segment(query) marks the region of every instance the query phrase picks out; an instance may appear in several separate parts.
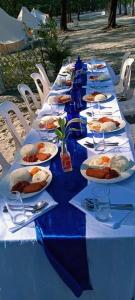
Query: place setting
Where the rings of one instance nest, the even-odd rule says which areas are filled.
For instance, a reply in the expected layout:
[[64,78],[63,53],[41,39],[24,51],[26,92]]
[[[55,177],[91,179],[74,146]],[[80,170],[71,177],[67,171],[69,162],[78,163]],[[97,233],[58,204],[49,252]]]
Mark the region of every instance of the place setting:
[[58,75],[56,80],[52,88],[53,92],[54,90],[57,91],[65,91],[65,92],[70,90],[72,86],[72,84],[71,75],[69,74],[62,74]]
[[124,224],[128,223],[135,209],[135,204],[133,198],[128,200],[126,197],[129,192],[125,191],[125,196],[121,198],[116,196],[122,192],[122,188],[116,185],[116,189],[115,194],[112,188],[112,184],[106,185],[103,183],[102,187],[100,183],[96,184],[90,181],[87,187],[83,189],[80,193],[70,200],[70,204],[74,206],[78,209],[82,211],[87,216],[86,223],[88,219],[93,223],[94,221],[94,226],[99,228],[103,226],[104,227],[109,227],[113,229],[117,230]]
[[84,97],[83,95],[83,100],[89,103],[103,102],[107,102],[106,101],[111,99],[112,98],[112,94],[110,93],[103,93],[99,91],[94,91],[92,92],[88,94],[88,92]]
[[51,209],[55,208],[58,204],[47,192],[48,191],[44,191],[44,193],[39,194],[38,197],[34,194],[31,201],[29,198],[22,198],[22,194],[18,192],[10,194],[5,194],[6,198],[6,200],[2,195],[3,206],[2,208],[4,221],[7,227],[8,231],[12,233],[12,234],[15,233],[23,228],[28,226],[29,227],[33,226],[33,221],[47,212]]
[[94,130],[95,131],[91,131],[91,132],[88,136],[78,140],[77,142],[81,145],[81,146],[86,148],[88,152],[95,154],[104,153],[112,151],[113,153],[118,152],[122,152],[123,147],[125,147],[124,151],[126,151],[126,148],[128,148],[128,140],[125,136],[125,139],[118,135],[119,136],[111,136],[104,133],[106,132],[97,132]]
[[46,189],[50,184],[52,180],[52,174],[48,167],[45,167],[37,165],[33,167],[30,166],[18,168],[8,173],[6,177],[2,181],[0,184],[2,187],[2,191],[1,197],[3,204],[3,214],[8,230],[13,233],[30,224],[37,218],[48,211],[56,206],[57,202],[53,200],[53,198],[47,193]]

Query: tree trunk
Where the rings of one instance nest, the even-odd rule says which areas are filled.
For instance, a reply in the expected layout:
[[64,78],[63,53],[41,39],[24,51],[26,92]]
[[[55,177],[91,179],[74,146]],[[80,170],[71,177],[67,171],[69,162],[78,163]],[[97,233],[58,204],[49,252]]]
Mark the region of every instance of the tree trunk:
[[77,20],[80,21],[80,1],[78,0],[77,5]]
[[60,26],[61,30],[66,31],[67,29],[67,0],[61,0],[61,17]]
[[125,0],[124,5],[124,15],[127,15],[127,5],[126,0]]
[[110,0],[109,7],[109,11],[108,24],[107,28],[109,29],[117,27],[116,26],[116,16],[117,6],[118,0]]
[[119,10],[119,14],[120,16],[122,12],[121,5],[121,0],[119,0],[119,5],[118,3]]
[[134,16],[134,0],[132,0],[131,5],[131,16]]

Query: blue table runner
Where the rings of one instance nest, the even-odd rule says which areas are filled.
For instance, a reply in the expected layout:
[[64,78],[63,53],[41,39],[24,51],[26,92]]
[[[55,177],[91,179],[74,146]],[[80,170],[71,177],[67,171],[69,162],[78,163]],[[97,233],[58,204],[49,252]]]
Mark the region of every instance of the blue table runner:
[[50,168],[53,174],[53,180],[47,190],[50,194],[59,204],[57,207],[37,219],[36,223],[37,235],[37,239],[41,242],[50,261],[60,276],[71,289],[78,298],[84,290],[92,289],[92,287],[89,278],[89,273],[87,260],[86,239],[86,218],[84,213],[69,204],[69,200],[82,190],[87,185],[87,181],[82,176],[80,172],[80,165],[87,157],[87,153],[86,149],[82,147],[74,140],[70,139],[68,143],[68,148],[72,156],[73,172],[64,173],[61,168],[59,153],[51,162]]

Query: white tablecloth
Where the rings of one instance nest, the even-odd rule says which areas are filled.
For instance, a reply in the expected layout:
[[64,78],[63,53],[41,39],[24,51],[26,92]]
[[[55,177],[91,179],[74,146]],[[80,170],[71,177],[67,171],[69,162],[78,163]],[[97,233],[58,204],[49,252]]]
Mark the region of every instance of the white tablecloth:
[[[73,300],[77,299],[61,279],[52,267],[47,258],[42,247],[37,243],[35,233],[35,228],[29,227],[25,228],[14,234],[9,233],[7,229],[0,224],[0,300],[11,300],[15,299],[24,300],[30,299],[35,300],[57,300]],[[121,225],[119,229],[113,229],[87,216],[86,221],[87,250],[89,269],[92,283],[94,290],[92,291],[84,292],[80,299],[81,300],[130,300],[134,294],[135,276],[135,214],[133,211],[123,225]],[[132,178],[120,184],[123,189],[123,197],[128,197],[131,195],[133,202],[135,198],[135,176],[132,176]],[[133,155],[130,148],[131,144],[127,143],[126,147],[123,145],[123,153],[133,159]],[[117,101],[115,97],[114,100],[105,104],[111,103],[117,107]],[[32,138],[33,140],[34,132],[32,131],[28,141]],[[114,89],[110,80],[110,89]],[[126,135],[126,133],[122,133],[123,139]],[[37,140],[37,136],[35,134],[35,141]]]

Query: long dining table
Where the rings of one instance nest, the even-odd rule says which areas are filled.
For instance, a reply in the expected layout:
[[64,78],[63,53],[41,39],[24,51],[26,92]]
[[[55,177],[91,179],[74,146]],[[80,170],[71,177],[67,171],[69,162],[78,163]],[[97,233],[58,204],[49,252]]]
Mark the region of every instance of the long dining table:
[[[28,226],[23,228],[14,234],[9,231],[4,222],[4,217],[2,211],[3,204],[1,202],[0,229],[0,299],[5,300],[18,299],[22,300],[26,299],[41,300],[45,299],[48,300],[63,299],[73,300],[78,299],[59,276],[55,269],[51,265],[43,249],[37,240],[35,226],[34,222]],[[126,217],[120,223],[118,227],[108,226],[103,222],[99,222],[89,214],[86,214],[86,238],[87,258],[90,276],[93,288],[93,290],[86,291],[80,296],[80,300],[131,300],[135,295],[135,210],[128,213]],[[111,93],[111,99],[101,104],[104,114],[111,106],[112,117],[124,118],[121,113],[111,78],[99,87],[95,85],[91,86],[88,79],[92,72],[88,67],[87,76],[87,83],[85,87],[85,93],[89,93],[97,88],[101,91]],[[110,184],[111,196],[111,200],[115,202],[118,198],[123,203],[135,203],[135,173],[130,178],[118,183]],[[119,153],[134,161],[134,148],[130,134],[128,124],[118,132],[110,135],[108,137],[115,135],[123,141],[119,147],[113,147],[107,152],[114,153]],[[26,138],[24,143],[33,143],[39,141],[39,135],[33,128]],[[87,116],[86,109],[91,109],[90,104],[87,104],[87,107],[80,113],[83,117]],[[91,149],[87,149],[87,157],[93,157],[94,153]],[[17,168],[20,165],[15,161],[11,169]],[[43,113],[46,109],[46,102],[40,112]],[[109,76],[107,67],[105,67],[103,72]],[[50,93],[55,93],[55,83]],[[53,170],[57,172],[62,174],[62,170]],[[61,75],[64,69],[62,68],[60,72]],[[89,188],[92,183],[88,183]],[[53,160],[55,166],[55,157]],[[83,147],[80,142],[80,147]]]

